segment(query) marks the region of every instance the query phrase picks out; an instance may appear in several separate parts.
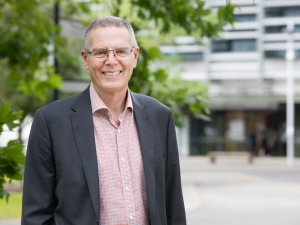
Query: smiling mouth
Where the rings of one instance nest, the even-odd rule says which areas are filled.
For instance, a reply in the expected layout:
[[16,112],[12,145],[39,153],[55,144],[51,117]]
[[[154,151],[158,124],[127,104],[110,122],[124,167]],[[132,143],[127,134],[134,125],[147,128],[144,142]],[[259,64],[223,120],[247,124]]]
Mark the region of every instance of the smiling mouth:
[[107,72],[103,72],[103,76],[104,75],[109,77],[116,76],[120,75],[121,71],[105,71]]

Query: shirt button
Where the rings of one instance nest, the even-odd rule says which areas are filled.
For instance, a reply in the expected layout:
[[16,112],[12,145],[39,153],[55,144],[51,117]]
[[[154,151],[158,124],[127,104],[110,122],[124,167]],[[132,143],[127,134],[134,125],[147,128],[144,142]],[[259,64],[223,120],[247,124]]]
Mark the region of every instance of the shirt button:
[[124,156],[123,158],[122,156],[121,161],[124,162],[125,160]]
[[133,216],[129,216],[129,219],[132,220],[133,220]]
[[127,186],[126,185],[125,190],[129,191],[129,187]]

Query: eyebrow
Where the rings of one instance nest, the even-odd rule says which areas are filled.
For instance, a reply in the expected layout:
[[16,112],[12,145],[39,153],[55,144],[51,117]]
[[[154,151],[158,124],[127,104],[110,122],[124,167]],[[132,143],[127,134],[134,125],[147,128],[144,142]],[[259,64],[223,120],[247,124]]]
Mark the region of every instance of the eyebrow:
[[[96,47],[91,49],[94,50],[99,50],[106,49],[104,50],[109,49],[110,49],[112,48],[99,47],[100,48]],[[132,48],[130,46],[128,47],[116,47],[111,49],[121,49]]]

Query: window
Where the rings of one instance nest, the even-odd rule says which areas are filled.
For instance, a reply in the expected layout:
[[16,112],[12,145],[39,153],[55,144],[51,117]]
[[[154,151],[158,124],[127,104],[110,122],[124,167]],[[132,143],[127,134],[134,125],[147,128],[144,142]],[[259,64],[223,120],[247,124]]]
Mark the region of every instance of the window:
[[253,39],[250,39],[246,40],[236,40],[232,41],[232,51],[235,52],[242,52],[255,51],[256,49],[256,41]]
[[290,7],[286,8],[286,10],[284,12],[284,16],[287,17],[299,17],[300,15],[300,8],[299,6],[297,7]]
[[203,58],[203,53],[201,52],[184,52],[180,53],[165,53],[164,55],[168,57],[175,58],[179,57],[182,61],[195,61],[202,60]]
[[286,51],[284,50],[269,50],[264,52],[265,58],[276,59],[280,59],[285,58]]
[[300,25],[295,25],[294,28],[294,32],[296,33],[300,33]]
[[242,40],[225,40],[213,41],[212,44],[212,51],[215,52],[248,52],[255,51],[256,49],[256,40],[254,39],[244,39]]
[[212,44],[212,51],[215,52],[226,52],[231,51],[230,42],[231,41],[221,40],[219,41],[213,41]]
[[[284,50],[269,50],[264,52],[265,58],[274,59],[285,59],[286,53],[286,51]],[[295,50],[295,58],[298,59],[300,58],[300,50],[298,49],[299,50]]]
[[[279,25],[277,26],[266,26],[265,29],[265,33],[285,33],[286,31],[286,25]],[[296,33],[300,32],[300,25],[295,25],[294,28],[294,32]]]
[[285,25],[282,25],[278,26],[266,26],[265,29],[265,33],[282,33],[286,32],[286,27]]
[[190,53],[186,52],[188,53],[183,53],[183,60],[186,61],[193,61],[202,60],[203,58],[203,54],[200,52],[192,53],[191,51]]
[[236,22],[249,22],[256,21],[256,14],[241,14],[237,15],[234,15],[234,20],[235,18]]
[[300,6],[296,6],[292,7],[278,7],[266,8],[265,10],[265,14],[267,18],[272,17],[299,17],[300,15]]

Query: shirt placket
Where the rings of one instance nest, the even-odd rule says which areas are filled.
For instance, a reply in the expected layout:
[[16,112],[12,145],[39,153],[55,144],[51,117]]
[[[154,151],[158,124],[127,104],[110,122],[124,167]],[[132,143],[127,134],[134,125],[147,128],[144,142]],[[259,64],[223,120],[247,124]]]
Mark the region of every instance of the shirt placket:
[[135,204],[136,220],[136,224],[148,225],[147,218],[146,214],[147,200],[145,189],[144,170],[143,166],[142,157],[139,146],[138,135],[136,131],[136,127],[134,121],[133,114],[128,115],[129,120],[126,120],[127,126],[131,132],[127,139],[128,143],[127,147],[130,157],[130,164],[132,171],[132,175],[133,191],[135,194]]
[[[105,118],[109,120],[103,120],[103,126],[105,127],[106,133],[112,138],[108,141],[108,137],[103,136],[99,143],[99,151],[97,157],[99,157],[98,162],[99,174],[103,174],[99,177],[100,185],[100,196],[103,197],[102,202],[104,199],[104,205],[105,207],[102,212],[102,215],[100,215],[100,224],[108,225],[109,224],[127,224],[127,214],[125,205],[124,201],[118,203],[117,201],[120,212],[114,212],[116,209],[114,203],[116,203],[116,199],[123,199],[123,193],[119,189],[115,189],[114,199],[113,203],[106,199],[113,194],[111,188],[118,185],[114,178],[119,177],[119,173],[117,153],[117,147],[116,142],[117,138],[116,131],[117,128],[112,124],[112,118],[108,113]],[[102,146],[101,148],[102,143],[101,142],[105,142],[106,147]]]
[[117,147],[119,164],[121,180],[124,199],[127,211],[127,216],[128,224],[132,225],[135,224],[136,217],[134,199],[134,194],[132,184],[132,177],[129,158],[128,154],[127,143],[127,138],[126,131],[123,129],[125,120],[126,112],[125,113],[124,117],[121,121],[120,126],[118,127],[116,131],[117,141]]

